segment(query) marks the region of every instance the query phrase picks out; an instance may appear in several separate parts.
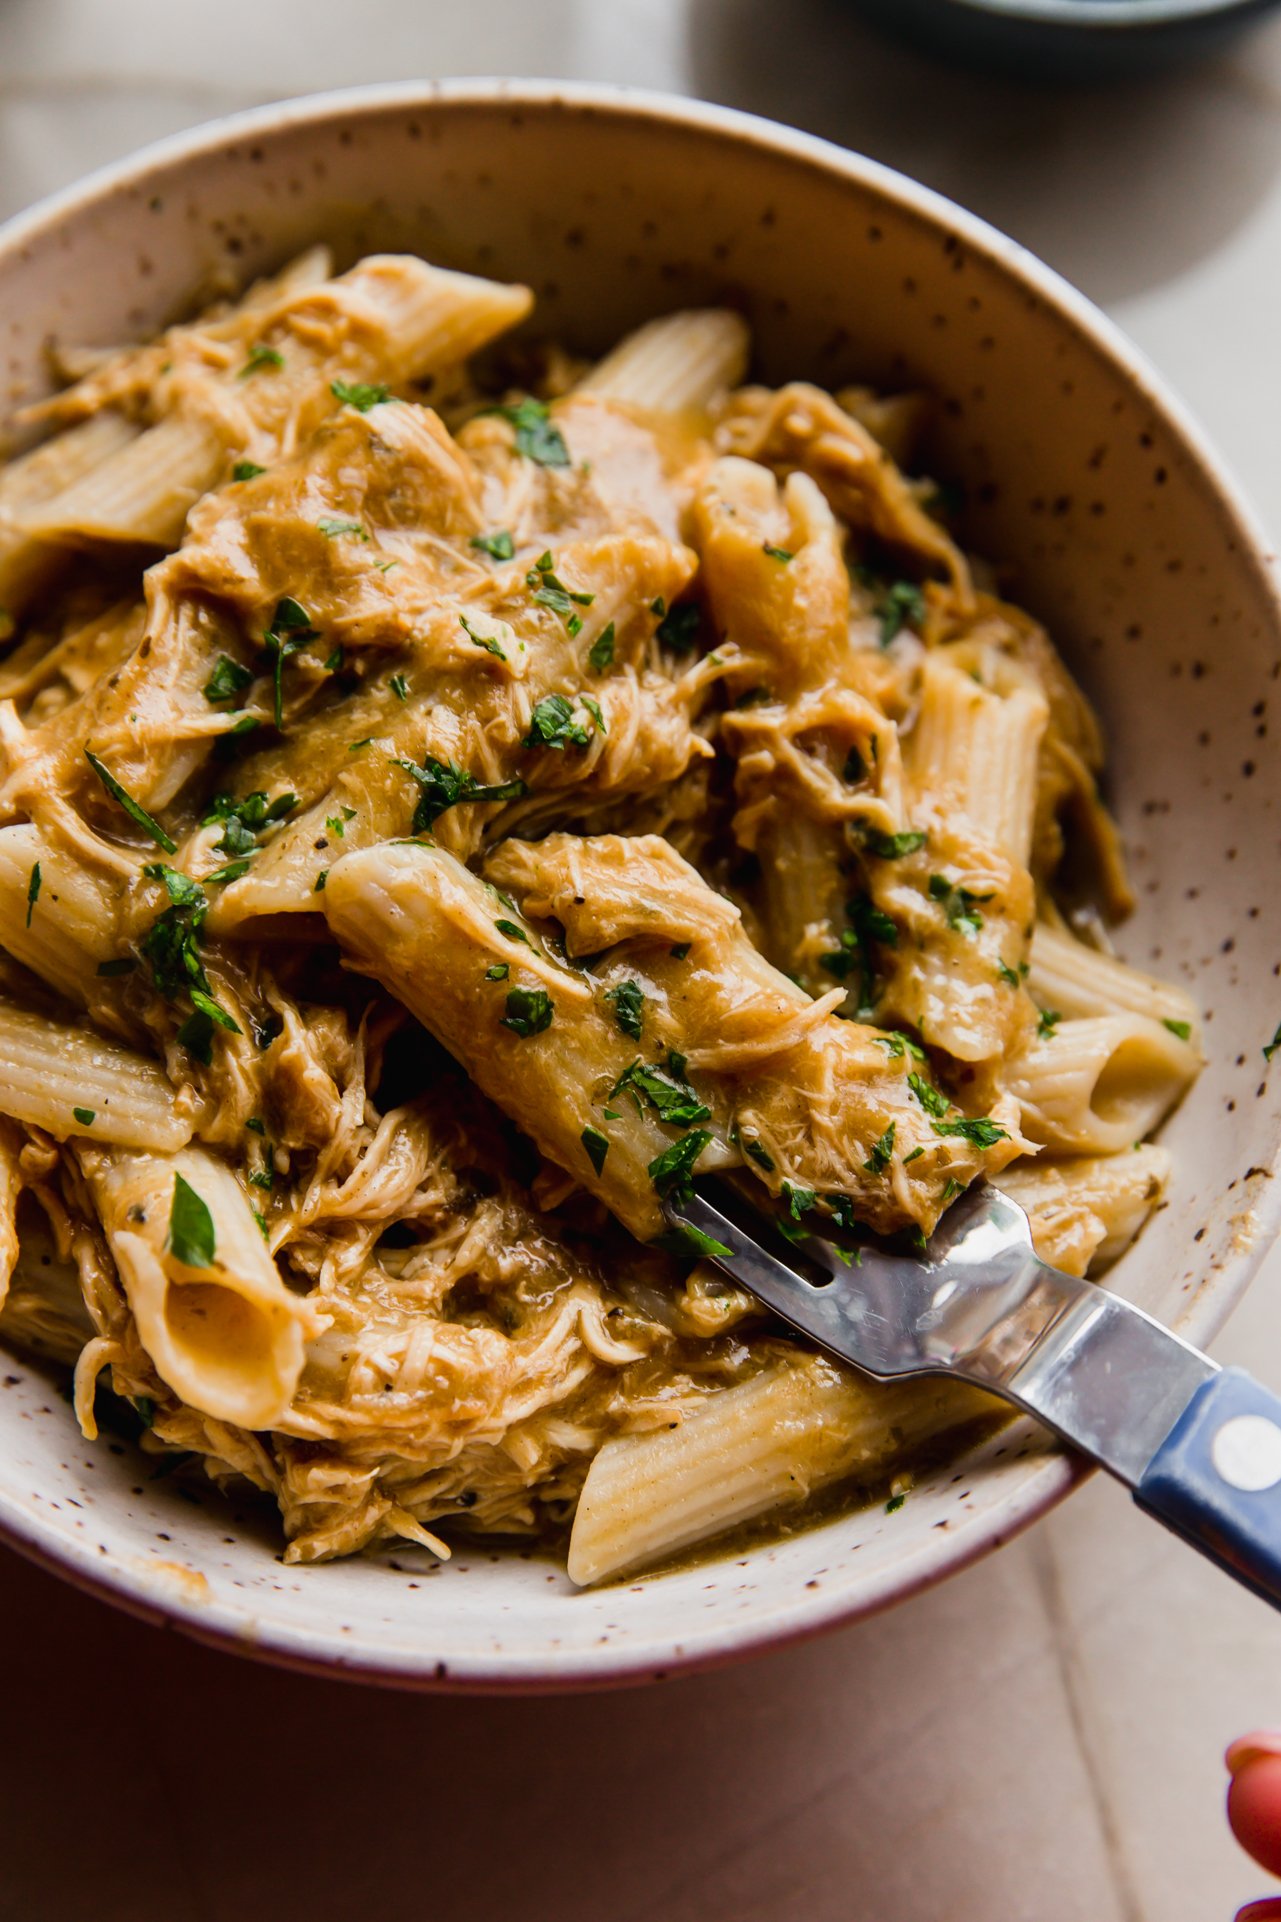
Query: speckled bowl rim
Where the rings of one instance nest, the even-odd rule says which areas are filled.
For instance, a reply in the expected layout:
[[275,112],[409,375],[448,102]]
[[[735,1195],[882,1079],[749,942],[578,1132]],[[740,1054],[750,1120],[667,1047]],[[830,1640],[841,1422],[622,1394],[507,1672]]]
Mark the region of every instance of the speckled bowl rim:
[[[879,1612],[972,1564],[1048,1512],[1092,1472],[1077,1459],[1051,1449],[1001,1502],[915,1550],[845,1594],[839,1584],[762,1606],[744,1623],[609,1647],[589,1662],[550,1648],[534,1657],[479,1651],[468,1661],[455,1658],[445,1676],[428,1650],[387,1664],[372,1638],[365,1646],[261,1618],[247,1636],[243,1614],[216,1600],[188,1598],[151,1573],[103,1561],[86,1544],[57,1542],[0,1489],[0,1539],[43,1568],[153,1624],[176,1627],[198,1641],[302,1672],[404,1688],[467,1693],[547,1693],[624,1685],[715,1666]],[[752,114],[656,92],[610,85],[496,78],[368,86],[310,96],[228,116],[158,142],[46,199],[0,227],[0,255],[16,250],[55,229],[69,215],[137,184],[152,171],[292,127],[431,109],[433,105],[564,109],[696,130],[757,148],[871,191],[912,218],[958,235],[970,249],[1010,275],[1071,324],[1079,345],[1121,372],[1207,477],[1226,533],[1237,541],[1241,567],[1253,567],[1281,625],[1281,591],[1276,554],[1202,430],[1127,336],[1064,279],[1016,242],[950,201],[878,162]],[[1256,1209],[1254,1235],[1195,1295],[1176,1325],[1187,1338],[1204,1344],[1224,1324],[1281,1228],[1281,1181],[1273,1179]],[[1280,1148],[1267,1165],[1281,1173]]]

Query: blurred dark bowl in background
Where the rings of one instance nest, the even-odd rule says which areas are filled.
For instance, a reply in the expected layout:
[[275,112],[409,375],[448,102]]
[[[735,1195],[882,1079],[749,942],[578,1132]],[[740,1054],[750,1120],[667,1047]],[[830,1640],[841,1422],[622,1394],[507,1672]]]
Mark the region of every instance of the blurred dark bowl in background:
[[1214,50],[1252,21],[1276,9],[1281,0],[853,0],[862,13],[924,53],[1050,82],[1131,74]]

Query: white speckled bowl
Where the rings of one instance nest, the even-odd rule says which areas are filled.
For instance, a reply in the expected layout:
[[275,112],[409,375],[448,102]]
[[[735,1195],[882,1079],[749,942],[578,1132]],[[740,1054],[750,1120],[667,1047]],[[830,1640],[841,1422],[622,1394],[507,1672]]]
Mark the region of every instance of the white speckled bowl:
[[[163,144],[36,209],[0,232],[0,372],[13,403],[43,389],[46,338],[111,342],[154,329],[230,273],[238,281],[322,236],[353,250],[407,246],[452,265],[528,280],[538,292],[540,323],[591,349],[657,310],[727,297],[751,314],[764,376],[925,381],[943,400],[938,467],[966,480],[975,544],[1018,563],[1017,592],[1045,617],[1099,702],[1110,731],[1115,801],[1130,842],[1141,901],[1123,948],[1187,984],[1205,1006],[1212,1064],[1166,1133],[1178,1165],[1170,1199],[1113,1280],[1197,1341],[1213,1335],[1248,1282],[1277,1223],[1281,1063],[1270,1087],[1260,1051],[1281,1014],[1276,868],[1281,765],[1267,737],[1281,715],[1281,616],[1271,554],[1201,436],[1132,347],[1088,303],[1015,245],[928,191],[838,148],[739,114],[662,98],[534,83],[464,82],[335,96],[262,110]],[[793,1539],[652,1581],[580,1595],[549,1561],[465,1549],[440,1569],[415,1552],[288,1570],[261,1524],[185,1498],[118,1445],[85,1446],[46,1377],[0,1356],[0,1528],[13,1545],[106,1598],[220,1644],[301,1667],[420,1687],[532,1690],[619,1683],[725,1659],[889,1605],[990,1550],[1064,1496],[1081,1471],[1024,1423],[924,1484],[900,1512],[857,1512]]]

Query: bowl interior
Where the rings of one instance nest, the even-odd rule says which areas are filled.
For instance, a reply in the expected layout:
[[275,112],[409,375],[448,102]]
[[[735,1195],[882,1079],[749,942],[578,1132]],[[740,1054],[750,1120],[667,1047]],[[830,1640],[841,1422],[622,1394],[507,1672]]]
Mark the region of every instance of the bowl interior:
[[[11,405],[43,391],[47,339],[113,340],[151,331],[217,286],[239,282],[321,236],[336,239],[341,255],[406,246],[451,265],[528,281],[539,295],[538,326],[590,351],[646,316],[687,303],[728,299],[750,316],[762,376],[926,384],[939,396],[936,471],[965,483],[970,541],[1011,566],[1010,589],[1045,619],[1102,709],[1110,739],[1113,794],[1130,846],[1141,903],[1121,951],[1186,983],[1204,1004],[1212,1063],[1165,1133],[1177,1160],[1172,1195],[1112,1282],[1200,1340],[1214,1331],[1250,1274],[1270,1230],[1281,1102],[1259,1053],[1281,1015],[1274,871],[1281,766],[1266,737],[1278,720],[1281,620],[1262,550],[1188,425],[1106,323],[1008,241],[875,165],[738,115],[627,96],[475,83],[280,107],[176,142],[16,223],[0,236],[1,376]],[[892,1601],[989,1547],[1071,1485],[1072,1466],[1022,1426],[932,1478],[892,1517],[877,1509],[657,1580],[580,1596],[548,1561],[469,1550],[441,1569],[412,1549],[348,1564],[285,1570],[257,1525],[150,1483],[130,1450],[85,1446],[44,1376],[0,1356],[0,1523],[32,1553],[127,1603],[276,1658],[440,1686],[582,1686],[718,1657]]]

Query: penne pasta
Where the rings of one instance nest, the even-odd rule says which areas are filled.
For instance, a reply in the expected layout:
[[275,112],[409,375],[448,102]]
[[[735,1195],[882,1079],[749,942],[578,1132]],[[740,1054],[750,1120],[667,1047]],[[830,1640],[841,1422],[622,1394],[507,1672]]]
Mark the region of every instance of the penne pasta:
[[895,1451],[894,1436],[911,1448],[945,1429],[994,1411],[992,1399],[963,1386],[925,1381],[888,1385],[859,1382],[820,1357],[795,1358],[767,1368],[747,1382],[711,1396],[682,1422],[609,1442],[596,1454],[577,1507],[567,1562],[571,1579],[583,1587],[678,1556],[684,1549],[771,1511],[796,1506],[816,1489],[855,1474],[869,1480],[884,1472]]
[[1168,1150],[1146,1142],[1112,1156],[1059,1159],[1040,1158],[1028,1164],[1016,1163],[1003,1173],[1001,1187],[1028,1212],[1035,1248],[1042,1259],[1070,1274],[1083,1275],[1114,1262],[1133,1241],[1164,1194],[1172,1167]]
[[1190,1044],[1146,1016],[1126,1014],[1061,1020],[1009,1064],[1006,1083],[1019,1105],[1027,1136],[1055,1151],[1090,1155],[1119,1153],[1156,1129],[1198,1073],[1200,1059]]
[[87,1030],[59,1025],[7,1002],[0,1002],[0,1112],[44,1131],[59,1141],[84,1135],[123,1146],[164,1151],[179,1148],[192,1137],[192,1123],[187,1104],[181,1101],[162,1069],[151,1060]]
[[1199,1046],[1201,1027],[1200,1013],[1191,996],[1173,984],[1156,979],[1118,958],[1083,944],[1065,931],[1043,922],[1037,926],[1032,942],[1027,987],[1039,1006],[1073,1018],[1132,1013],[1161,1023],[1178,1037]]
[[578,382],[577,390],[654,412],[679,413],[687,409],[704,408],[743,380],[748,359],[749,334],[740,316],[722,308],[678,312],[650,322],[626,337]]
[[181,1400],[217,1419],[250,1429],[269,1426],[287,1411],[302,1371],[306,1339],[319,1334],[324,1323],[313,1305],[284,1286],[242,1189],[224,1163],[196,1148],[166,1156],[84,1149],[80,1153],[142,1342],[158,1373]]

